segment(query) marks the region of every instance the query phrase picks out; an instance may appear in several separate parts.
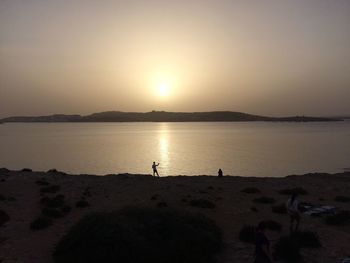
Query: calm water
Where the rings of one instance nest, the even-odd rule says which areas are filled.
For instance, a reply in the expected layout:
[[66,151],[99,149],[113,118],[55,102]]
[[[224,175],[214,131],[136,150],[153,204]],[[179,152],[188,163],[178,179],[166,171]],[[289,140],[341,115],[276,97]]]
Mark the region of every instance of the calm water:
[[291,174],[301,174],[309,172],[337,172],[350,167],[350,121],[329,123],[269,123],[259,122],[237,123],[82,123],[5,124],[0,125],[0,167],[19,169],[26,167],[36,170],[47,170],[53,168],[63,171],[73,173],[107,174],[112,173],[150,173],[153,160],[160,162],[159,171],[161,175],[197,175],[201,174],[216,175],[218,168],[223,168],[224,174],[248,176],[283,176]]

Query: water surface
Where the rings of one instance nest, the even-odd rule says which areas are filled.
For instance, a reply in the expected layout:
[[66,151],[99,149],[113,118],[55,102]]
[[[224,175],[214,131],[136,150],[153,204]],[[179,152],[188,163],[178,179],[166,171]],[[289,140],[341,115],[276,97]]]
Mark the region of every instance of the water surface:
[[350,167],[350,120],[345,122],[305,123],[234,122],[176,123],[12,123],[0,125],[0,166],[12,169],[32,168],[34,170],[47,170],[52,168],[71,173],[107,174],[112,173],[151,173],[152,161],[160,162],[159,171],[161,175],[215,175],[220,167],[225,174],[247,176],[285,176],[291,174],[301,174],[309,172],[337,172]]

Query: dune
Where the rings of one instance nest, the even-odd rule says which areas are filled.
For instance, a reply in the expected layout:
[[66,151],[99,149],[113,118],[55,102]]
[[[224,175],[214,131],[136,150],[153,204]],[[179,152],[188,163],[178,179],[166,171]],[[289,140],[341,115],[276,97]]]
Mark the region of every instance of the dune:
[[[178,176],[155,178],[149,175],[117,174],[103,176],[87,175],[72,175],[53,170],[49,172],[34,172],[29,169],[14,171],[0,168],[0,208],[10,217],[0,228],[0,262],[46,262],[53,262],[52,254],[56,245],[72,226],[89,213],[98,211],[105,212],[116,210],[128,206],[150,207],[160,209],[172,208],[190,213],[202,213],[216,222],[223,234],[224,247],[216,262],[253,262],[254,246],[239,240],[240,229],[245,225],[255,225],[261,220],[274,220],[283,226],[281,232],[272,231],[267,233],[273,244],[279,237],[288,233],[289,227],[289,217],[278,207],[286,201],[290,189],[299,189],[303,194],[298,197],[301,202],[334,206],[340,211],[350,211],[350,203],[338,196],[349,196],[350,182],[350,172],[334,174],[312,174],[288,176],[283,178],[269,178],[226,176],[220,178],[211,176]],[[300,228],[317,232],[322,247],[318,249],[303,249],[301,253],[306,262],[336,262],[350,255],[350,224],[334,225],[325,224],[325,216],[316,217],[303,215]],[[35,225],[39,230],[30,225],[42,215],[51,219],[49,223],[40,221]]]

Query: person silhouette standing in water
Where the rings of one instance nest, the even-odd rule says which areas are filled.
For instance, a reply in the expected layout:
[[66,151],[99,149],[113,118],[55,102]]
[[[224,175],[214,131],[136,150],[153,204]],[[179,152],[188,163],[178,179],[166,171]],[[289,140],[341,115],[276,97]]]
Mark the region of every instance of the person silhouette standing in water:
[[152,165],[153,172],[153,176],[155,176],[155,173],[159,178],[159,174],[157,170],[157,166],[159,166],[159,162],[157,165],[154,161]]

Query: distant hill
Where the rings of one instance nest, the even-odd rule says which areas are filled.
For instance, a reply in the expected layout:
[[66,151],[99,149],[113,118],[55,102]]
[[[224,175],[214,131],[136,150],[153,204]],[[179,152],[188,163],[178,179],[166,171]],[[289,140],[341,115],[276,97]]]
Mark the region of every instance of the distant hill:
[[60,114],[45,116],[20,116],[1,119],[0,122],[77,122],[221,122],[225,121],[229,122],[242,121],[252,121],[297,122],[333,121],[340,121],[343,119],[335,118],[311,117],[302,116],[284,117],[270,117],[255,115],[239,112],[224,111],[202,112],[175,112],[155,111],[143,113],[133,112],[109,111],[107,112],[95,113],[87,116],[75,115],[66,115]]

